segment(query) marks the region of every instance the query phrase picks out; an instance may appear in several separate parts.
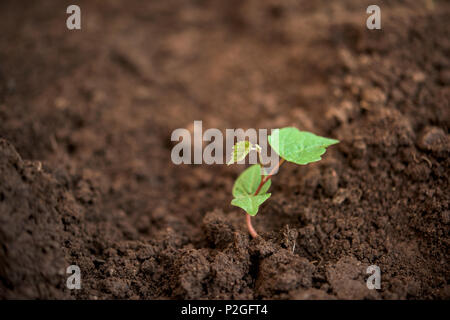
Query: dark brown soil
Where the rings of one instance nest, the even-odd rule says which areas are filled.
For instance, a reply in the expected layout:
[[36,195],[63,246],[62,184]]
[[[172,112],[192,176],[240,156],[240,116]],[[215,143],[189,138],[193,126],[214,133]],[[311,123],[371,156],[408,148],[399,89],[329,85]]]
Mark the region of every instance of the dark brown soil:
[[[374,1],[277,1],[273,0],[187,1],[81,1],[82,31],[68,31],[65,26],[67,1],[0,1],[0,298],[163,299],[169,298],[260,299],[449,299],[450,147],[450,4],[446,1],[382,1],[382,30],[366,30],[366,7]],[[203,128],[272,128],[290,125],[341,140],[341,144],[331,147],[321,162],[302,167],[286,164],[273,179],[272,195],[253,222],[263,237],[251,240],[246,230],[243,211],[230,205],[232,184],[243,166],[174,165],[170,160],[170,133],[176,128],[192,128],[193,120],[203,120]],[[68,290],[65,286],[67,267],[73,263],[81,267],[82,290]],[[366,267],[373,264],[381,267],[381,290],[366,289]]]

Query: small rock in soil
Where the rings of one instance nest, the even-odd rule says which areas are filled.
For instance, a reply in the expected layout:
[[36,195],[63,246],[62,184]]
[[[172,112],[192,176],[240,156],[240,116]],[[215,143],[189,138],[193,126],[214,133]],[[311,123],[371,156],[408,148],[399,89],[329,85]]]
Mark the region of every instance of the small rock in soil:
[[418,139],[417,144],[419,148],[425,151],[431,151],[434,155],[438,156],[442,156],[446,152],[450,151],[450,142],[447,136],[444,131],[440,128],[436,127],[426,127],[422,132]]
[[322,181],[321,184],[323,188],[326,195],[329,196],[333,196],[336,192],[338,190],[339,178],[335,170],[331,168],[327,168],[324,173],[322,177]]

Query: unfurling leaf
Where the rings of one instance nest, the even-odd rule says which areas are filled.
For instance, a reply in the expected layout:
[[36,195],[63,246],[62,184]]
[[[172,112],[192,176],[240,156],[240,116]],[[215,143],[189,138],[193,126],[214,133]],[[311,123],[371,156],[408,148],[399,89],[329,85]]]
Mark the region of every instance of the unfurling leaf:
[[267,192],[271,184],[270,178],[261,188],[258,195],[254,195],[262,179],[261,172],[261,166],[257,164],[249,167],[238,177],[233,187],[232,193],[234,197],[231,203],[233,205],[241,208],[254,217],[257,213],[260,205],[272,195]]
[[288,127],[286,128],[274,130],[268,138],[269,143],[274,150],[283,158],[287,161],[302,165],[321,160],[321,156],[325,153],[328,146],[339,143],[338,140],[321,137],[309,132],[301,131],[293,127]]
[[230,160],[227,164],[228,165],[232,165],[230,164],[236,163],[244,159],[252,149],[252,144],[248,141],[239,141],[234,145]]

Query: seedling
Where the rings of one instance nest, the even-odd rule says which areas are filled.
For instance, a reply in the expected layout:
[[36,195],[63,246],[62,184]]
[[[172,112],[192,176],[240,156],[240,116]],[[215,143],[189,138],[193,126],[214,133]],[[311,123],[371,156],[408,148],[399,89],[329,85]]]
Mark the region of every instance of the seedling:
[[[301,131],[293,127],[273,130],[271,135],[267,138],[271,147],[281,158],[277,165],[267,175],[261,175],[262,162],[259,156],[259,163],[251,166],[242,172],[235,182],[233,187],[232,192],[234,198],[231,202],[232,205],[242,208],[246,213],[246,221],[248,230],[252,237],[257,237],[258,235],[252,225],[251,216],[256,216],[260,205],[270,198],[271,194],[267,192],[271,185],[271,177],[285,161],[291,162],[300,165],[305,165],[312,162],[320,161],[322,155],[326,152],[326,148],[339,142],[338,140],[321,137],[309,132]],[[260,156],[261,147],[248,141],[239,141],[235,145],[228,165],[235,163],[244,159],[253,150],[257,151]]]

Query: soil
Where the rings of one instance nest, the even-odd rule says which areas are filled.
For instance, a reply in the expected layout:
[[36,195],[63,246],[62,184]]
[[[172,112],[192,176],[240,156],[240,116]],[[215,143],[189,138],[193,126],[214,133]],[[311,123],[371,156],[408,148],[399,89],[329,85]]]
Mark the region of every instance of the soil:
[[[0,7],[0,298],[56,299],[449,299],[450,147],[450,3],[446,1],[382,1],[382,30],[366,29],[366,7],[374,1],[278,1],[274,0],[222,1],[81,1],[82,30],[70,32],[65,26],[67,1],[3,1]],[[328,150],[322,161],[306,166],[284,165],[272,182],[272,195],[252,222],[262,237],[252,240],[246,230],[243,211],[230,205],[232,184],[243,166],[205,165],[174,165],[170,160],[170,133],[177,128],[192,128],[193,120],[203,120],[203,128],[274,128],[291,125],[342,141]],[[81,268],[82,290],[70,290],[65,287],[67,266],[74,264]],[[366,268],[372,264],[381,268],[381,290],[368,290]]]

